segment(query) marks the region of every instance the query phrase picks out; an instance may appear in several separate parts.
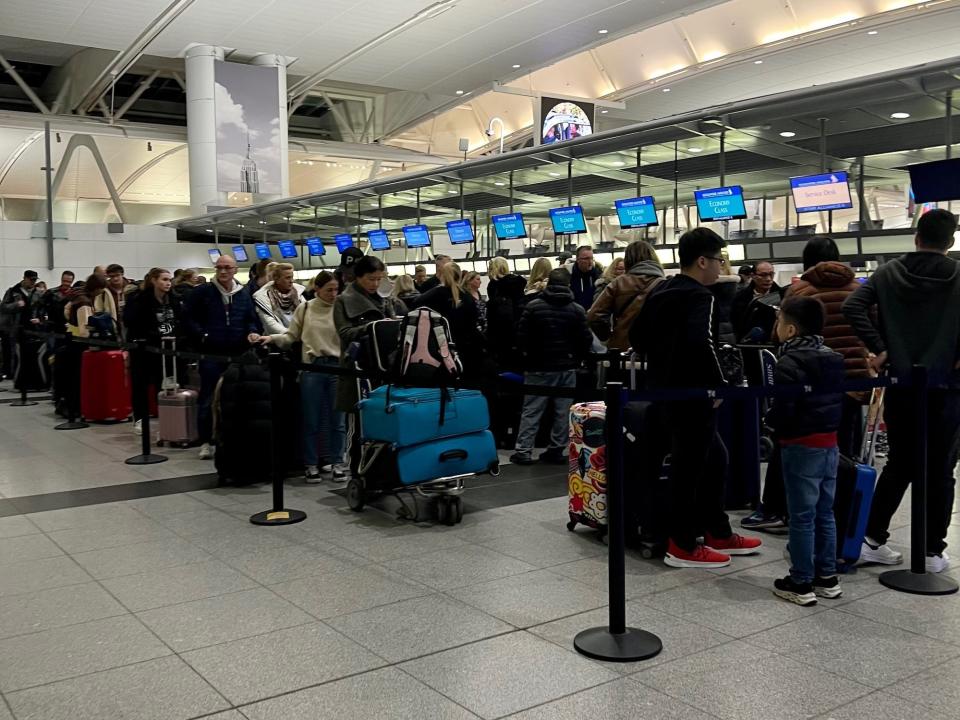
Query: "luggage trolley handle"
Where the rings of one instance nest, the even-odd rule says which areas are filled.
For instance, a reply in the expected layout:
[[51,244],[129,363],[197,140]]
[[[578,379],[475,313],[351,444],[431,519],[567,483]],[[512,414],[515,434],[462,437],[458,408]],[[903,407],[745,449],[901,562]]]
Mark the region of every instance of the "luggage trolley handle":
[[[866,465],[872,465],[875,458],[876,446],[883,410],[885,395],[885,387],[875,388],[875,398],[871,396],[871,402],[867,409],[864,425],[863,438],[858,461]],[[870,429],[871,415],[873,415],[873,425]]]
[[[161,354],[163,377],[161,384],[161,388],[165,393],[170,394],[176,391],[179,387],[177,375],[177,364],[175,355],[170,357],[172,364],[172,375],[167,375],[167,354]],[[171,336],[161,337],[161,350],[164,350],[168,344],[172,352],[176,353],[176,338]]]

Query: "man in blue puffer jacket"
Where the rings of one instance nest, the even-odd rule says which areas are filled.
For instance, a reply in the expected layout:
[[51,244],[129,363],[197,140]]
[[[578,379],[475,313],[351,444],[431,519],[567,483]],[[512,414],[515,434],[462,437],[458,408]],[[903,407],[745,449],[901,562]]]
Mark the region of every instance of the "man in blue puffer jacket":
[[[237,264],[232,256],[222,255],[216,260],[216,281],[197,287],[188,297],[184,304],[183,320],[186,331],[197,347],[210,354],[233,355],[241,353],[249,347],[248,335],[259,332],[259,323],[252,298],[235,279]],[[214,456],[210,443],[212,439],[212,401],[217,382],[227,367],[225,363],[203,359],[199,364],[201,386],[198,401],[198,428],[201,442],[200,459],[209,459]]]

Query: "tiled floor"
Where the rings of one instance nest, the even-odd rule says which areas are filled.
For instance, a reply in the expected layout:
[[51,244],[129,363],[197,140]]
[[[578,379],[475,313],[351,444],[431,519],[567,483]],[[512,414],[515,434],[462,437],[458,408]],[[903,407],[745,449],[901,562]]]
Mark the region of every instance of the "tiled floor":
[[[270,506],[268,488],[210,489],[0,518],[0,720],[109,720],[124,718],[168,720],[461,719],[471,718],[668,720],[833,718],[837,720],[948,720],[960,715],[960,596],[925,598],[894,593],[880,586],[872,567],[844,577],[845,597],[808,609],[786,604],[769,593],[772,580],[786,572],[783,537],[766,536],[763,553],[718,571],[680,571],[630,555],[627,560],[627,621],[659,634],[665,651],[651,661],[621,665],[588,661],[571,648],[575,633],[606,621],[606,549],[588,531],[566,532],[564,479],[558,472],[554,498],[493,508],[494,489],[483,490],[481,500],[456,528],[406,523],[374,508],[354,515],[328,486],[290,485],[287,504],[309,513],[306,522],[288,527],[253,527],[247,516]],[[54,493],[75,486],[145,481],[145,476],[118,461],[137,451],[134,439],[115,427],[62,439],[39,408],[0,408],[0,446],[14,450],[1,461],[0,485],[5,493],[36,494],[31,474]],[[79,444],[101,457],[99,473],[58,454]],[[77,469],[74,480],[44,479],[43,468]],[[182,472],[192,474],[210,467],[184,457]],[[960,547],[960,525],[950,534],[951,547]],[[909,508],[903,508],[896,525],[906,528]],[[905,528],[893,535],[902,544],[909,534]]]

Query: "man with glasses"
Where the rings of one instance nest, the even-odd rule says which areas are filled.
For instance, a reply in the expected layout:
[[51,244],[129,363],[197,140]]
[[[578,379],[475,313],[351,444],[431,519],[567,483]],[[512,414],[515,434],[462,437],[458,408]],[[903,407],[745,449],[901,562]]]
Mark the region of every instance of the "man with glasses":
[[[222,254],[215,264],[216,281],[199,286],[187,296],[183,310],[183,320],[187,333],[198,348],[204,352],[220,355],[238,355],[249,347],[248,336],[258,332],[259,324],[252,298],[235,278],[238,265],[232,256]],[[212,399],[217,382],[227,367],[226,363],[210,360],[200,360],[199,367],[201,386],[198,401],[198,422],[201,445],[200,459],[211,459],[214,455],[210,443],[212,439]]]
[[[696,228],[681,235],[678,251],[681,273],[661,282],[649,295],[629,334],[631,345],[646,361],[648,388],[718,388],[727,384],[715,349],[716,325],[714,298],[708,287],[716,282],[723,270],[722,250],[726,243],[718,234],[708,228]],[[726,451],[717,433],[717,401],[695,399],[658,403],[653,412],[665,422],[672,456],[667,524],[669,537],[665,562],[670,567],[718,568],[730,565],[730,555],[748,555],[758,551],[762,541],[733,533],[724,509],[724,480],[726,468]],[[701,535],[705,539],[702,545],[697,540]]]
[[[749,336],[753,342],[769,340],[776,316],[775,308],[779,306],[783,291],[775,282],[775,269],[771,262],[762,261],[756,264],[752,280],[735,296],[731,309],[731,319],[736,337],[739,341]],[[760,328],[760,333],[754,332],[755,327]]]

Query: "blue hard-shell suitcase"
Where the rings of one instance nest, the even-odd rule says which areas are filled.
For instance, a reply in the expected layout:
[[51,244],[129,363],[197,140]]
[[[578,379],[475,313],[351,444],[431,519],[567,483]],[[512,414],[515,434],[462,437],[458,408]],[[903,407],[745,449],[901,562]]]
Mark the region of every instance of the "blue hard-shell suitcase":
[[413,485],[453,476],[495,471],[498,465],[498,456],[492,432],[485,430],[468,434],[438,439],[406,447],[402,447],[397,450],[397,466],[400,482],[404,485]]
[[[362,434],[364,439],[391,443],[399,447],[411,446],[441,438],[475,433],[489,429],[489,412],[487,402],[481,392],[474,390],[446,390],[438,388],[408,388],[381,386],[370,391],[369,396],[360,402]],[[448,394],[445,402],[441,403],[442,393]]]

